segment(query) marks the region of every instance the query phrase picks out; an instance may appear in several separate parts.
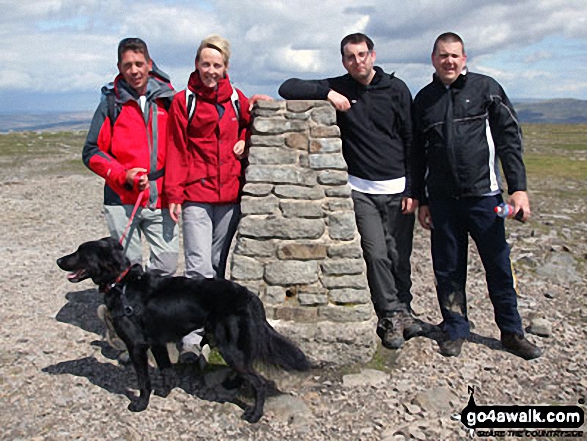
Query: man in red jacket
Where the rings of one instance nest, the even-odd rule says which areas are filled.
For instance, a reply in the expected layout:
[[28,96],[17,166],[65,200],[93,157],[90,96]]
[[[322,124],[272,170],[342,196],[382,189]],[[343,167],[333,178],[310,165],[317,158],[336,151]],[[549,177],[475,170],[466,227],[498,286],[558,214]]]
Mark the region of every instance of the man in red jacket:
[[141,246],[141,235],[145,237],[150,249],[148,269],[162,275],[171,275],[176,271],[179,245],[177,224],[170,217],[167,202],[162,194],[166,156],[166,136],[168,116],[167,111],[175,93],[167,76],[156,68],[150,58],[145,42],[138,38],[125,38],[118,45],[118,64],[119,74],[112,83],[102,88],[102,99],[94,115],[83,151],[83,160],[86,166],[105,180],[104,197],[104,210],[108,228],[112,237],[121,238],[140,194],[141,201],[124,243],[126,255],[132,263],[142,263]]

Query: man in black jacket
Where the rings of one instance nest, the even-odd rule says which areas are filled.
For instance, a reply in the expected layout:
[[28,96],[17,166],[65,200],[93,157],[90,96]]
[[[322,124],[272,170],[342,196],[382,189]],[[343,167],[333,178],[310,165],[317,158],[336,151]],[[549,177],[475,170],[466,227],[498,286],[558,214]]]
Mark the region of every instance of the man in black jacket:
[[431,230],[431,247],[437,294],[443,319],[445,339],[439,343],[441,353],[446,356],[459,356],[464,341],[470,333],[465,294],[469,233],[475,242],[485,269],[488,288],[504,348],[526,360],[540,357],[541,351],[524,337],[520,316],[517,309],[517,296],[503,220],[495,214],[494,208],[503,202],[499,165],[500,161],[507,183],[509,202],[521,220],[525,221],[530,215],[530,207],[526,189],[526,177],[522,154],[522,135],[515,111],[501,86],[492,78],[466,71],[466,56],[462,39],[454,33],[444,33],[437,38],[432,55],[432,63],[436,71],[432,82],[419,92],[414,101],[414,164],[413,179],[414,191],[419,202],[419,221],[423,228]]
[[341,132],[343,155],[347,164],[357,224],[367,268],[367,277],[375,310],[378,316],[377,332],[385,348],[394,349],[401,347],[405,340],[419,333],[422,327],[413,319],[411,311],[411,269],[410,264],[416,203],[412,198],[408,163],[410,159],[412,139],[411,108],[411,94],[403,81],[375,66],[376,55],[372,40],[364,34],[357,33],[346,36],[341,42],[342,63],[349,74],[322,80],[289,79],[280,86],[279,93],[284,99],[328,99],[337,110],[337,122]]

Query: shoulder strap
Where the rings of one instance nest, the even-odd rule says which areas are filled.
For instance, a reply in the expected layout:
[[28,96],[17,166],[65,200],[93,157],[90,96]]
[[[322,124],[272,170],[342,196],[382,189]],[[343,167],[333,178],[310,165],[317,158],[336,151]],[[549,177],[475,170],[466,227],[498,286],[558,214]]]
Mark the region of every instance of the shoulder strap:
[[113,92],[108,92],[110,93],[106,93],[107,107],[108,116],[110,121],[111,127],[113,128],[116,120],[120,112],[119,106],[116,102],[116,98]]
[[[186,109],[188,122],[188,126],[190,124],[196,109],[197,102],[197,98],[195,94],[188,88],[185,89],[186,99]],[[232,89],[233,91],[231,95],[231,102],[238,120],[240,117],[240,105],[239,98],[237,90],[233,85]]]

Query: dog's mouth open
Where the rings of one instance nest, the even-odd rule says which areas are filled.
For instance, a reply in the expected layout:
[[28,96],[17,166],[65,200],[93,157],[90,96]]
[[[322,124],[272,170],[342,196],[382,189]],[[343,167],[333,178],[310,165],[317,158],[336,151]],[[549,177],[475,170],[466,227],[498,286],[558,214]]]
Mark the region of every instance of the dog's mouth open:
[[86,279],[88,277],[87,272],[85,269],[79,269],[78,271],[72,272],[67,275],[67,279],[71,282],[73,283],[77,283],[81,281]]

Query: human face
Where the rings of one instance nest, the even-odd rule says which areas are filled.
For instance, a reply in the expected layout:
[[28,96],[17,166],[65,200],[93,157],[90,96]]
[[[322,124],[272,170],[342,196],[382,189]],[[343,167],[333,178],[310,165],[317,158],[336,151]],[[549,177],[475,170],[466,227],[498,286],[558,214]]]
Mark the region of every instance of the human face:
[[450,42],[438,41],[436,51],[431,55],[432,63],[438,76],[444,85],[451,85],[459,76],[465,67],[467,56],[463,52],[463,48],[461,42]]
[[225,77],[228,67],[224,60],[223,55],[218,50],[211,48],[203,48],[199,57],[196,61],[196,68],[202,81],[206,86],[211,88],[216,87],[220,80]]
[[376,57],[375,51],[369,51],[366,43],[364,42],[357,44],[349,43],[344,46],[344,54],[342,58],[343,65],[352,78],[361,83],[366,85],[370,83],[376,73],[373,67]]
[[128,84],[140,95],[146,95],[147,87],[149,76],[149,72],[152,67],[152,60],[147,61],[145,55],[140,52],[136,52],[132,50],[128,50],[122,54],[121,60],[118,64],[119,71]]

